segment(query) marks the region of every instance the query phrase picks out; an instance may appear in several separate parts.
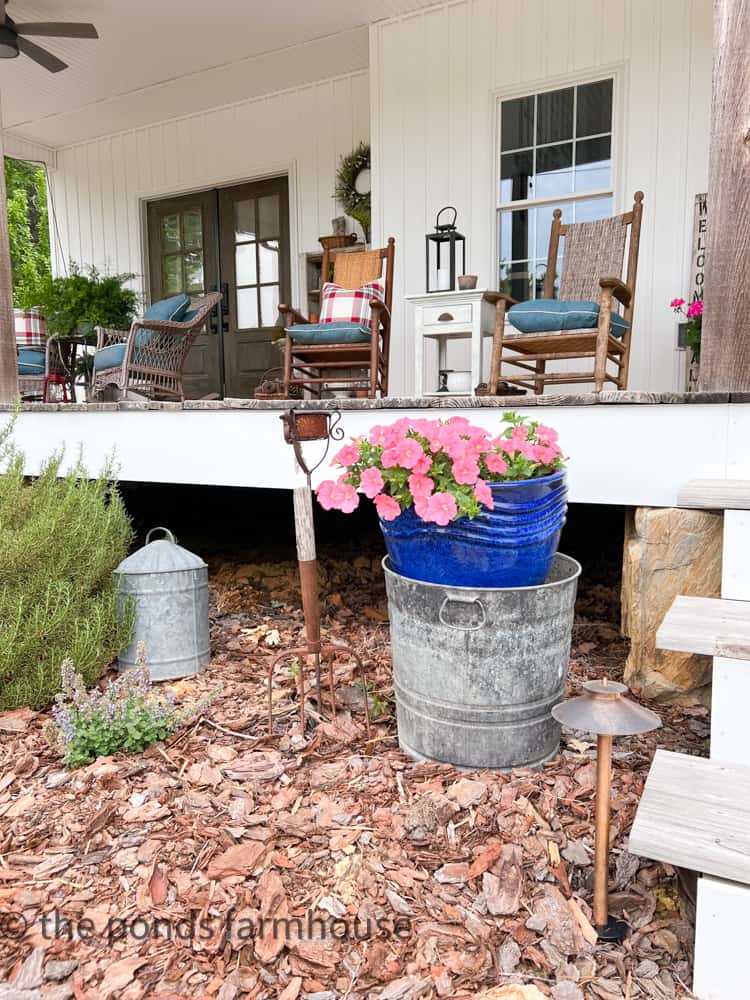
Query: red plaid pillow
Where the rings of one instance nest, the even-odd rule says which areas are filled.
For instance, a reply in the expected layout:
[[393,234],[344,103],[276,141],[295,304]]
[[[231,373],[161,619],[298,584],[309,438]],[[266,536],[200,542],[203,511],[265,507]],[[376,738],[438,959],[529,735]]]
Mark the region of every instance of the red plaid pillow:
[[319,319],[319,323],[334,322],[351,322],[369,326],[370,318],[370,298],[376,298],[384,302],[385,284],[381,279],[376,279],[355,290],[344,289],[332,282],[327,282],[323,284],[321,295],[321,309]]
[[45,318],[38,309],[22,310],[14,308],[15,334],[17,347],[23,348],[44,346],[46,339],[46,322]]

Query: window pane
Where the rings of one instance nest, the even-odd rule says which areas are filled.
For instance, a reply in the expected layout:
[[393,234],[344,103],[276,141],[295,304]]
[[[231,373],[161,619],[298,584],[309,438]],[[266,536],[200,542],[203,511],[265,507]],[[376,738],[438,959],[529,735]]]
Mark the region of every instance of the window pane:
[[279,292],[278,285],[270,285],[268,286],[262,286],[260,290],[261,308],[261,326],[266,327],[271,327],[276,325],[279,321],[278,307],[279,299]]
[[537,98],[537,143],[541,144],[555,142],[573,138],[573,88],[566,88],[561,90],[539,94]]
[[536,177],[534,196],[538,198],[549,197],[572,192],[573,188],[572,153],[572,143],[541,148],[537,150]]
[[191,209],[184,212],[182,216],[183,232],[183,242],[186,249],[200,249],[202,246],[202,214],[200,209]]
[[575,191],[593,190],[599,188],[609,188],[611,181],[611,140],[609,136],[603,138],[583,140],[576,143]]
[[166,296],[180,293],[183,289],[182,268],[182,259],[181,255],[172,255],[163,258],[163,291]]
[[235,241],[254,240],[256,237],[255,212],[255,200],[243,200],[235,203]]
[[524,261],[510,262],[500,261],[499,290],[506,294],[511,296],[519,301],[525,301],[531,297],[530,270],[530,261]]
[[612,128],[612,79],[579,86],[577,97],[576,133],[578,137],[610,132]]
[[180,240],[179,217],[177,213],[169,215],[163,216],[161,220],[161,243],[162,251],[166,253],[180,250]]
[[279,254],[279,244],[277,240],[269,240],[258,244],[260,267],[260,280],[262,283],[271,282],[278,282],[279,278],[279,270],[278,266]]
[[235,250],[236,266],[236,283],[239,285],[257,284],[256,250],[256,243],[248,243],[236,246]]
[[255,288],[237,290],[237,301],[238,327],[241,329],[253,329],[258,327],[257,293]]
[[279,196],[275,195],[261,197],[257,202],[258,208],[258,234],[260,239],[273,239],[280,236],[280,227]]
[[500,200],[504,202],[509,201],[527,199],[530,195],[530,182],[533,169],[533,156],[532,151],[520,153],[506,154],[501,157],[501,169]]
[[512,100],[503,101],[501,105],[501,151],[507,151],[531,146],[533,142],[533,119],[534,97],[529,96]]
[[613,200],[611,196],[597,198],[585,199],[573,203],[574,213],[574,221],[578,223],[592,221],[599,219],[611,217],[613,213]]
[[500,214],[500,258],[509,261],[525,260],[534,253],[530,249],[530,240],[533,240],[533,214],[526,210],[506,210]]
[[185,254],[184,260],[185,280],[185,289],[187,293],[201,293],[204,287],[203,264],[203,255],[199,252],[190,252]]

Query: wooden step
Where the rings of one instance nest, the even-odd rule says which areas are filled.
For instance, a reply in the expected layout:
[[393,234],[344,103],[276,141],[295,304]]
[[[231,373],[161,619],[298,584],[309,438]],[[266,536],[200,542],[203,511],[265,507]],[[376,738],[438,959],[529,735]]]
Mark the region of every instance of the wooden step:
[[750,508],[750,480],[706,479],[698,479],[690,481],[678,491],[677,506],[689,508],[746,510]]
[[630,834],[629,851],[640,856],[748,885],[750,881],[750,767],[658,750],[655,755]]
[[727,657],[737,659],[750,659],[750,601],[745,601],[687,596],[678,596],[665,616],[656,634],[656,647],[660,649]]

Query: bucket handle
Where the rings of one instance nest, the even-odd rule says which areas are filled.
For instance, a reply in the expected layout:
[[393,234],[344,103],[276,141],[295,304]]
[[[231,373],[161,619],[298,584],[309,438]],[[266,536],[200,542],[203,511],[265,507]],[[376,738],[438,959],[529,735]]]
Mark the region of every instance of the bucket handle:
[[148,544],[150,540],[152,535],[155,531],[159,531],[164,532],[168,539],[171,543],[175,544],[175,539],[173,534],[168,528],[164,527],[154,527],[148,531],[147,536],[146,534],[145,544]]
[[[483,605],[478,598],[467,598],[446,596],[439,610],[438,618],[441,623],[449,628],[461,631],[473,631],[481,629],[486,624],[486,613]],[[444,616],[444,612],[448,603],[454,603],[468,605],[478,605],[481,612],[481,619],[477,625],[464,626],[452,623],[446,620]]]

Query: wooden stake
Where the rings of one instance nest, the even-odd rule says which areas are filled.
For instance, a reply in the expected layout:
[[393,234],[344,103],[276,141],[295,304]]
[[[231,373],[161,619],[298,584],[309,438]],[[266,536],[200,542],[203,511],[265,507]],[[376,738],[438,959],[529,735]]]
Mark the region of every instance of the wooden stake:
[[600,734],[598,738],[597,761],[597,784],[595,812],[595,850],[594,883],[594,923],[597,928],[605,926],[609,920],[608,891],[608,869],[609,847],[611,767],[612,736]]

